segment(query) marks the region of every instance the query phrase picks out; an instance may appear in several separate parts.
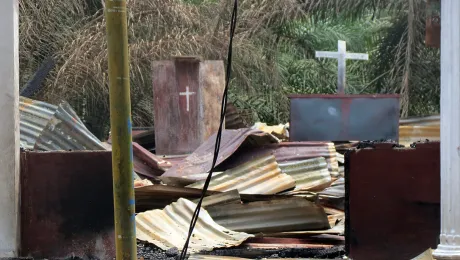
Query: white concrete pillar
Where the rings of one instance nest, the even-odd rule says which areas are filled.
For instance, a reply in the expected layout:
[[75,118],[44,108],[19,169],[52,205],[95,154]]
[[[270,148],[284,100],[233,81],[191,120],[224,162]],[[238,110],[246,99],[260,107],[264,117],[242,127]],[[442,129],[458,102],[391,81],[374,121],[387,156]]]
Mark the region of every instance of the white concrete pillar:
[[442,0],[441,8],[441,225],[440,244],[434,253],[434,257],[439,260],[448,259],[460,259],[460,0]]
[[0,258],[5,257],[14,257],[18,255],[19,241],[19,223],[18,218],[19,206],[19,111],[18,107],[19,101],[19,56],[18,51],[19,47],[18,18],[18,0],[0,0]]

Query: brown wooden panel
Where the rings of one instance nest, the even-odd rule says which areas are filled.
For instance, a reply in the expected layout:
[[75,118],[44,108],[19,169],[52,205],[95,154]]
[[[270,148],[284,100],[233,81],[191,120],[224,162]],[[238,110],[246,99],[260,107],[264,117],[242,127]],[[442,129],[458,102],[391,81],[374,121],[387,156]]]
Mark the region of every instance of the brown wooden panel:
[[200,96],[203,104],[205,104],[206,108],[200,116],[200,121],[202,125],[201,129],[202,131],[203,140],[206,140],[218,130],[220,117],[223,88],[225,84],[224,65],[222,61],[205,61],[201,63],[200,72],[200,78],[201,92]]
[[155,128],[156,153],[162,155],[182,155],[191,153],[197,148],[210,136],[218,130],[220,115],[221,97],[223,93],[224,83],[224,69],[222,61],[206,61],[202,62],[198,59],[179,58],[172,61],[162,61],[154,62],[153,69],[154,110]]

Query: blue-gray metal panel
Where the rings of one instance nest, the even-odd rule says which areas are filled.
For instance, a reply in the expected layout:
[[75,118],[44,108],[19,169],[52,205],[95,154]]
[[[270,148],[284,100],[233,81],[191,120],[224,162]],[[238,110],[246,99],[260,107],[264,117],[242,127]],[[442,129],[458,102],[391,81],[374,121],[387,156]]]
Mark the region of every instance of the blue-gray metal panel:
[[399,136],[399,95],[307,95],[305,96],[291,96],[291,115],[290,134],[291,141],[347,141],[351,140],[355,141],[374,140],[393,140],[397,141]]

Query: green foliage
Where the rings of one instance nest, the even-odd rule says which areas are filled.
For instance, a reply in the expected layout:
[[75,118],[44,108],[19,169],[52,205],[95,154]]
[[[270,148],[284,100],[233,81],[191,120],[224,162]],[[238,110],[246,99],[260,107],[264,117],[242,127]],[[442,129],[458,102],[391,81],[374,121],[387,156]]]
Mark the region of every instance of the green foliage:
[[[439,51],[424,46],[424,19],[425,7],[422,0],[323,0],[309,1],[287,0],[280,1],[266,0],[246,0],[240,2],[238,26],[235,37],[233,71],[230,93],[230,100],[243,111],[248,112],[253,121],[263,121],[271,124],[286,123],[289,119],[289,103],[288,94],[335,93],[337,85],[337,61],[327,59],[314,59],[315,50],[337,51],[337,40],[346,40],[348,52],[369,52],[370,61],[347,61],[347,93],[401,93],[403,97],[403,115],[421,115],[439,112]],[[46,0],[20,0],[20,45],[21,86],[25,84],[47,56],[55,56],[58,61],[56,68],[49,77],[43,90],[36,98],[58,104],[63,98],[70,102],[99,138],[106,135],[109,128],[109,108],[105,25],[101,0],[78,0],[68,1]],[[153,104],[151,66],[152,60],[167,59],[176,55],[199,55],[206,59],[227,59],[228,29],[232,0],[134,0],[128,2],[128,16],[131,69],[131,86],[133,121],[136,126],[153,126],[152,108]]]

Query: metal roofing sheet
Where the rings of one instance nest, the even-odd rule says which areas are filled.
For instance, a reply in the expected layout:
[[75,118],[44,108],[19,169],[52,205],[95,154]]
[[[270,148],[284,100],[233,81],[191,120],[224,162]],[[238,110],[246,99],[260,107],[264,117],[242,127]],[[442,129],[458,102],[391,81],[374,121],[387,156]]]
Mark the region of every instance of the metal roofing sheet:
[[306,236],[323,235],[344,235],[345,233],[345,219],[343,218],[335,225],[332,228],[324,230],[316,230],[298,231],[282,232],[267,234],[267,236],[276,237],[302,237]]
[[[222,133],[222,137],[220,145],[220,152],[217,162],[217,166],[227,159],[241,146],[247,147],[250,146],[272,143],[277,143],[280,141],[274,136],[259,130],[246,128],[248,129],[230,130],[224,130]],[[214,134],[192,154],[176,165],[166,171],[163,176],[168,177],[184,177],[196,174],[207,172],[211,169],[213,154],[215,146],[216,135]]]
[[294,162],[286,162],[278,165],[282,172],[289,175],[294,178],[296,185],[294,190],[314,190],[323,187],[331,183],[332,178],[328,170],[328,166],[325,158],[321,157],[317,158]]
[[[179,199],[178,201],[169,205],[163,210],[155,210],[141,213],[136,216],[136,237],[140,240],[152,243],[164,250],[175,247],[181,250],[185,242],[187,233],[193,213],[197,205],[189,200],[183,199]],[[215,248],[225,248],[239,245],[252,235],[240,232],[235,232],[216,224],[206,210],[202,209],[195,227],[194,232],[189,245],[190,252],[209,251]]]
[[307,230],[314,230],[329,229],[330,227],[327,216],[323,208],[305,199],[293,197],[294,198],[268,201],[264,201],[242,204],[233,204],[211,207],[207,209],[214,221],[223,226],[232,230],[250,233],[268,233]]
[[153,173],[157,176],[161,176],[164,172],[166,167],[171,167],[171,163],[166,161],[155,155],[150,152],[137,143],[133,141],[133,155],[134,157],[138,157],[140,160],[151,168]]
[[439,125],[440,123],[440,115],[431,115],[433,116],[419,117],[413,117],[402,119],[400,119],[399,124],[401,126],[406,125],[404,126],[408,126],[413,125],[411,126],[419,125],[417,126],[426,125]]
[[399,126],[400,132],[399,143],[403,145],[408,146],[413,143],[416,142],[429,140],[432,141],[440,141],[440,125],[410,125],[406,126]]
[[339,177],[339,168],[336,150],[333,143],[325,142],[285,142],[281,143],[255,146],[248,146],[235,152],[232,156],[220,165],[219,167],[227,169],[236,167],[239,165],[247,162],[264,155],[270,154],[274,155],[278,163],[294,162],[321,157],[325,158],[328,164],[328,169],[333,177]]
[[[261,157],[253,161],[248,162],[237,167],[226,171],[220,174],[213,176],[208,189],[216,191],[227,191],[237,189],[240,193],[249,194],[274,194],[294,188],[296,184],[293,178],[286,174],[282,173],[273,155]],[[186,187],[202,189],[204,185],[205,181],[201,181],[188,186]]]
[[21,147],[28,149],[33,149],[37,139],[52,117],[57,110],[57,106],[52,105],[44,102],[38,101],[23,97],[20,97],[19,107],[20,117],[20,139]]
[[340,198],[344,198],[345,196],[345,179],[343,178],[341,178],[336,181],[329,187],[324,190],[325,191],[319,192],[320,197],[321,196],[326,196]]
[[[166,185],[152,185],[135,189],[136,211],[139,212],[154,209],[161,209],[170,204],[177,201],[179,198],[196,199],[200,198],[202,191],[198,189],[168,186]],[[206,194],[207,196],[217,194],[221,192],[209,191]]]
[[[236,203],[241,203],[241,197],[238,191],[239,190],[232,190],[230,191],[221,193],[205,197],[202,202],[201,206],[204,208],[220,205]],[[199,201],[197,200],[192,201],[196,203]]]
[[58,107],[57,111],[53,115],[37,139],[33,149],[46,151],[67,150],[105,150],[105,148],[101,142],[88,130],[72,108],[67,102],[62,102]]

